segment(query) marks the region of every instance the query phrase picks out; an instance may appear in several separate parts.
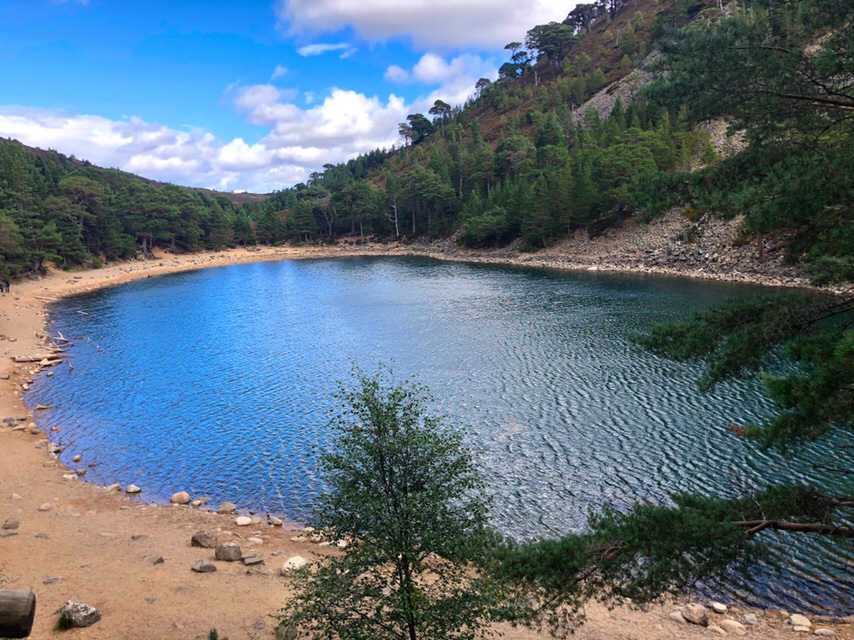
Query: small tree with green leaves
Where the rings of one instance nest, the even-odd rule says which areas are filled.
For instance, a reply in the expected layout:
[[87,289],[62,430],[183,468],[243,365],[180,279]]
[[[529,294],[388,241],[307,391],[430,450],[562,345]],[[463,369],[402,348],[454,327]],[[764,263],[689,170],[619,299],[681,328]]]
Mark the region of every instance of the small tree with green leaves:
[[279,616],[291,626],[309,630],[318,638],[364,640],[415,640],[421,638],[467,639],[481,637],[488,617],[489,593],[468,563],[489,538],[486,526],[487,505],[483,497],[483,484],[459,435],[443,427],[441,421],[427,412],[430,399],[424,387],[409,380],[395,385],[389,371],[371,375],[357,370],[354,390],[341,389],[335,397],[342,403],[331,424],[337,432],[331,451],[322,457],[321,474],[326,488],[317,500],[313,524],[336,540],[350,540],[342,555],[329,557],[295,576],[296,594]]

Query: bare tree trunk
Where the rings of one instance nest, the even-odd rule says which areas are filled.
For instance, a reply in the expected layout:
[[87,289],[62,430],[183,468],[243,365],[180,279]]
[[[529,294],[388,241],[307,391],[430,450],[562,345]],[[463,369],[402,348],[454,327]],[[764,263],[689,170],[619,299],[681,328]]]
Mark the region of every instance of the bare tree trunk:
[[401,237],[400,236],[399,225],[399,221],[398,210],[396,202],[397,198],[396,194],[392,196],[392,200],[391,209],[393,210],[393,214],[387,214],[387,217],[394,223],[395,227],[395,233],[397,238]]
[[460,199],[464,198],[463,197],[463,153],[462,144],[460,144],[460,149],[459,172],[459,186],[458,191]]

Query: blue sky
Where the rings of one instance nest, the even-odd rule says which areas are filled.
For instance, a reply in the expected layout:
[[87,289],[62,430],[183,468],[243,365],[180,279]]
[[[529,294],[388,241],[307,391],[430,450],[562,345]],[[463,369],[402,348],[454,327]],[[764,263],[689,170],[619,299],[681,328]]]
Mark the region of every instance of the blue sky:
[[456,105],[470,95],[478,77],[496,78],[497,69],[507,58],[504,43],[524,39],[525,32],[536,24],[563,19],[575,3],[555,0],[263,0],[145,0],[0,0],[0,136],[16,138],[29,145],[54,149],[107,166],[182,185],[266,192],[304,180],[326,162],[339,162],[371,149],[399,144],[397,126],[410,112],[426,112],[437,97]]

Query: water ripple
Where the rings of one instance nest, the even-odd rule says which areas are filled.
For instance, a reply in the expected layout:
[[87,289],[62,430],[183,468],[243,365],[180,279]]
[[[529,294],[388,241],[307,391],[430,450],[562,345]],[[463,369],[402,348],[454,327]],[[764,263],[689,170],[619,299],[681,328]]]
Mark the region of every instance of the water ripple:
[[[757,288],[686,280],[512,269],[408,259],[346,259],[242,265],[155,278],[66,300],[52,308],[53,329],[78,337],[72,351],[75,368],[36,380],[26,402],[54,407],[39,418],[42,428],[58,425],[65,463],[78,453],[96,464],[86,476],[95,483],[139,483],[149,500],[162,501],[179,489],[300,521],[319,487],[315,472],[317,453],[327,445],[332,393],[354,364],[369,370],[391,361],[401,375],[416,373],[435,395],[437,411],[449,416],[475,450],[494,497],[493,522],[502,532],[522,540],[583,531],[589,509],[609,503],[624,509],[640,501],[666,502],[677,491],[703,491],[732,495],[767,482],[809,478],[821,488],[835,480],[808,462],[834,457],[834,441],[810,447],[809,455],[791,459],[758,450],[732,435],[725,426],[764,418],[771,409],[754,382],[722,385],[706,396],[696,392],[697,369],[650,356],[626,338],[656,322]],[[789,607],[795,602],[850,613],[850,549],[825,540],[796,543],[776,541],[758,579],[738,587],[733,596]],[[798,576],[776,570],[783,558],[801,568]]]

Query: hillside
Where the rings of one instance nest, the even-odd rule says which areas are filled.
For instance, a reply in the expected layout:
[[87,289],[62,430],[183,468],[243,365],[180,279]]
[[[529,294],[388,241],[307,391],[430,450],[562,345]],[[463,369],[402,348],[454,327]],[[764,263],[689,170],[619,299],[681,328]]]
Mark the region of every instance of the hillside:
[[16,141],[0,139],[0,277],[7,278],[40,271],[47,262],[63,268],[78,266],[98,266],[105,260],[127,259],[140,254],[147,255],[155,246],[183,252],[255,243],[255,229],[270,207],[268,195],[221,193],[205,189],[185,188],[158,182],[114,169],[103,169],[60,153],[28,147]]
[[[812,0],[806,6],[769,11],[761,1],[742,3],[728,19],[712,0],[611,0],[574,8],[564,22],[534,27],[521,42],[508,43],[508,58],[497,81],[479,80],[469,103],[455,108],[438,100],[428,114],[411,114],[399,129],[405,146],[374,151],[314,175],[307,182],[264,196],[225,194],[161,184],[4,141],[0,145],[0,275],[13,276],[40,270],[47,261],[64,268],[147,254],[153,246],[179,251],[286,242],[330,244],[345,236],[405,242],[453,237],[463,248],[486,249],[515,245],[532,252],[548,248],[582,230],[592,238],[633,218],[647,221],[679,206],[689,222],[742,216],[738,242],[788,247],[787,261],[807,265],[820,281],[847,280],[852,276],[851,183],[851,121],[843,116],[854,106],[849,76],[838,75],[853,65],[843,33],[831,34],[832,25],[845,24],[845,9],[827,0]],[[785,41],[787,47],[750,47],[754,38]],[[722,144],[719,123],[727,122],[737,136]],[[836,49],[815,47],[832,36],[840,41]],[[782,178],[812,175],[806,182]]]

